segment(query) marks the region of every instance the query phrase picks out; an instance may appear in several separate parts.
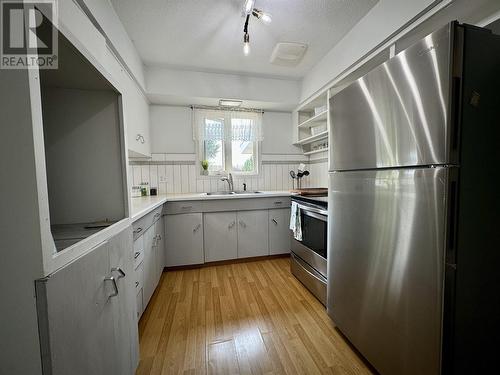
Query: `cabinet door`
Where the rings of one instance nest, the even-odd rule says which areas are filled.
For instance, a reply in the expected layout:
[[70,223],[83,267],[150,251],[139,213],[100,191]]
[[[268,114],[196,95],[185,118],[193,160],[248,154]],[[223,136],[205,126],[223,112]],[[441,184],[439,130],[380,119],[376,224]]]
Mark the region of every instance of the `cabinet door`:
[[272,255],[289,253],[291,244],[291,232],[289,228],[290,216],[290,209],[286,208],[284,209],[273,209],[269,210],[269,254]]
[[154,225],[144,232],[143,236],[144,240],[144,245],[143,288],[143,302],[145,309],[154,291],[156,284],[156,273],[157,275],[156,266],[156,249],[154,245],[155,239],[155,234]]
[[237,228],[236,224],[237,216],[235,212],[220,212],[216,213],[208,213],[204,215],[204,243],[205,261],[208,262],[224,260],[237,258]]
[[138,331],[136,315],[136,297],[134,281],[132,233],[132,228],[130,227],[109,240],[109,262],[111,272],[116,281],[118,289],[118,296],[110,299],[112,305],[115,341],[115,345],[117,352],[117,369],[119,374],[134,374],[139,360],[139,350]]
[[43,373],[58,375],[116,374],[120,373],[116,357],[112,304],[118,296],[112,296],[113,292],[112,281],[104,279],[110,276],[108,243],[104,242],[85,255],[43,279],[37,280],[36,285],[38,317],[42,352]]
[[158,284],[162,273],[164,268],[165,262],[164,260],[165,252],[164,229],[163,218],[160,218],[155,224],[155,232],[157,237],[156,242],[156,284]]
[[251,211],[240,211],[237,213],[238,229],[238,258],[242,258],[258,256],[264,256],[269,254],[268,231],[268,210],[253,210]]
[[190,214],[185,214],[169,215],[165,216],[166,222],[166,266],[176,266],[196,264],[200,264],[204,263],[203,241],[203,226],[201,213],[192,213]]

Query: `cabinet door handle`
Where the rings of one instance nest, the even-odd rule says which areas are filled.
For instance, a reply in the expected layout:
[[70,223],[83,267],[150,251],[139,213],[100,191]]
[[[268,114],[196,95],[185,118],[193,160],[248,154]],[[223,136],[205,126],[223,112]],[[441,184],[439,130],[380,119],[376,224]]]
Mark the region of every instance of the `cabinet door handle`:
[[235,221],[231,222],[228,226],[228,229],[232,229],[234,226],[235,225]]
[[113,276],[109,276],[104,278],[105,281],[111,281],[113,286],[114,292],[114,293],[109,296],[109,298],[113,297],[118,296],[119,293],[117,284],[115,278]]
[[140,252],[135,252],[134,257],[134,259],[136,259],[140,256]]
[[195,233],[197,231],[201,228],[201,224],[199,224],[193,229],[193,233]]
[[138,234],[138,233],[142,232],[143,229],[140,227],[133,231],[134,234]]
[[136,139],[136,141],[142,142],[140,143],[143,144],[145,143],[145,139],[144,136],[140,135],[142,134],[137,134]]
[[137,280],[135,283],[135,287],[138,287],[139,286],[139,282]]
[[241,227],[245,228],[246,226],[246,224],[241,220],[240,219],[239,223]]
[[110,269],[112,270],[110,271],[114,272],[118,272],[119,274],[118,279],[123,278],[126,276],[125,272],[121,269],[123,268],[118,267],[114,267]]
[[272,220],[275,225],[278,225],[278,223],[276,219],[274,217]]

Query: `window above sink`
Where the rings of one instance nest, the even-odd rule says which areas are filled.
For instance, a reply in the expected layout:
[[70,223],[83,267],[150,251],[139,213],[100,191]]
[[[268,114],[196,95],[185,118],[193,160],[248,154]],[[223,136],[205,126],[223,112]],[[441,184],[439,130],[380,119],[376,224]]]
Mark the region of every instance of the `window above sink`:
[[[235,175],[257,175],[259,167],[259,148],[262,137],[262,113],[258,112],[210,110],[195,109],[194,133],[198,146],[198,159],[200,163],[200,175],[217,176],[225,175],[230,172]],[[209,163],[205,172],[202,167],[203,161]]]

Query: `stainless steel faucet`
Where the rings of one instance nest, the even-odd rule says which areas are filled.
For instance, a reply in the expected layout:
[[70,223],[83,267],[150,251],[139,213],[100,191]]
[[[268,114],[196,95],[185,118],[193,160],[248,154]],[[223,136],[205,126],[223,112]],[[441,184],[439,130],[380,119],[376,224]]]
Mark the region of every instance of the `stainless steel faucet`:
[[223,177],[222,176],[221,181],[227,181],[229,185],[229,191],[234,191],[234,187],[233,178],[231,173],[229,173],[227,177]]

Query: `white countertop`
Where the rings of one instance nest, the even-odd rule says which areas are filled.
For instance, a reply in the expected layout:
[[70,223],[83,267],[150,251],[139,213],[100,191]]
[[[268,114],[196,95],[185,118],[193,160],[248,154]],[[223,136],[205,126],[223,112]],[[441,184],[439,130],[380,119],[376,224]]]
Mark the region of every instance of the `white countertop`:
[[294,195],[288,191],[263,191],[260,193],[238,194],[224,195],[206,195],[206,193],[194,193],[172,194],[142,197],[135,197],[131,198],[131,204],[130,217],[133,222],[145,215],[152,210],[168,201],[204,200],[216,200],[237,199],[260,198],[279,196],[289,196]]

